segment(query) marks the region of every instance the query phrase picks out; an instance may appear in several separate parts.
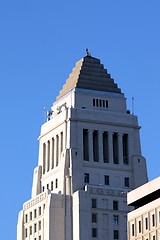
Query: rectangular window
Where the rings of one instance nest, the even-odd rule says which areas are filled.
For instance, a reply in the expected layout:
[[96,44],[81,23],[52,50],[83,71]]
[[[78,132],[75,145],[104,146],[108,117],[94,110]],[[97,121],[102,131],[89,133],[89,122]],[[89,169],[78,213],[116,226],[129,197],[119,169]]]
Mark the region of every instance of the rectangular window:
[[93,132],[93,158],[94,162],[98,162],[99,160],[99,153],[98,138],[98,132],[99,131],[95,130]]
[[118,133],[113,133],[113,160],[114,164],[119,164],[118,148]]
[[55,182],[55,188],[58,188],[58,179],[56,179]]
[[100,100],[100,107],[102,107],[102,100]]
[[41,240],[41,236],[39,236],[39,240]]
[[145,227],[147,231],[148,228],[148,218],[145,218]]
[[96,99],[96,107],[98,107],[98,99]]
[[119,216],[117,215],[113,215],[113,221],[114,225],[118,225],[119,223]]
[[47,184],[47,189],[49,189],[49,184]]
[[97,213],[92,213],[92,223],[97,223]]
[[51,191],[53,191],[53,180],[51,183]]
[[129,187],[129,179],[130,178],[126,177],[124,179],[124,185],[125,187]]
[[25,218],[25,223],[29,222],[28,221],[28,215],[26,213]]
[[104,163],[108,163],[109,161],[109,153],[108,138],[108,132],[103,132],[103,161]]
[[93,99],[93,106],[95,106],[95,99]]
[[89,183],[89,173],[84,173],[84,181],[85,183]]
[[109,185],[109,176],[107,175],[104,176],[104,181],[105,185]]
[[28,231],[29,230],[25,229],[25,236],[27,239],[28,235]]
[[153,237],[153,240],[155,240],[155,234]]
[[123,150],[123,162],[124,164],[128,164],[129,163],[128,156],[128,134],[124,134],[122,138]]
[[30,212],[30,222],[32,219],[32,212]]
[[35,208],[34,210],[34,218],[38,217],[37,216],[37,212]]
[[39,230],[41,230],[41,222],[40,220],[38,226],[39,224]]
[[37,232],[37,224],[35,222],[34,227],[34,232]]
[[88,133],[88,129],[83,129],[83,157],[85,161],[89,161],[89,148]]
[[47,144],[43,143],[43,174],[45,174],[46,169],[45,165],[46,167],[46,145]]
[[136,235],[135,234],[134,228],[134,224],[132,224],[132,236]]
[[97,199],[93,198],[92,201],[92,208],[97,208]]
[[93,238],[97,238],[97,228],[92,228],[92,236]]
[[30,226],[30,235],[32,235],[32,226]]
[[61,132],[61,153],[63,150],[63,132]]
[[152,218],[152,225],[154,228],[155,224],[155,215],[153,213]]
[[139,233],[141,233],[141,221],[139,221],[138,224],[139,229]]
[[108,100],[106,100],[106,108],[108,108]]
[[41,207],[39,207],[39,217],[41,214]]
[[113,210],[118,210],[118,201],[113,201]]
[[119,239],[119,231],[118,230],[114,230],[113,236],[114,234],[114,239]]

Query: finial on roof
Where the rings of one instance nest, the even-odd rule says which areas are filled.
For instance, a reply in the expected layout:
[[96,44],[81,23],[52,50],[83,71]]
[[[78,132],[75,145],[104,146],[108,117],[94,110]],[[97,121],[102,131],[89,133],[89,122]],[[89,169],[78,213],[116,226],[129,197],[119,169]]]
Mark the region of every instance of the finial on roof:
[[91,56],[91,54],[88,49],[89,48],[86,48],[86,52],[87,56]]

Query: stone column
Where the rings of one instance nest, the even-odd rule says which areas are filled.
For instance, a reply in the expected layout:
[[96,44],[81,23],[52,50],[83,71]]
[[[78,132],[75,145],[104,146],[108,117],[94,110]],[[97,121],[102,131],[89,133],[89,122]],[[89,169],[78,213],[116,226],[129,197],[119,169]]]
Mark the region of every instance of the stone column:
[[99,162],[103,163],[103,131],[98,131],[98,137],[99,143],[98,141],[99,155]]
[[113,132],[108,132],[108,139],[109,153],[109,162],[112,163],[113,163]]
[[89,142],[89,161],[92,161],[93,163],[93,131],[92,130],[88,130],[88,136],[89,140],[88,138]]

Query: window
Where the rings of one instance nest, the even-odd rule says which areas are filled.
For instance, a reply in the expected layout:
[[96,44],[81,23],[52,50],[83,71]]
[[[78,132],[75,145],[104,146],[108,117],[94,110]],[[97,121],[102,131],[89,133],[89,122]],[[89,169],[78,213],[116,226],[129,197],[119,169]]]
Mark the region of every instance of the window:
[[38,217],[37,216],[37,212],[35,208],[34,210],[34,218]]
[[124,183],[125,187],[129,187],[129,178],[127,177],[124,178]]
[[84,181],[85,183],[89,183],[89,173],[84,173]]
[[25,218],[25,223],[29,222],[28,221],[28,215],[26,213]]
[[136,235],[135,234],[134,228],[134,224],[132,224],[132,236]]
[[108,138],[108,132],[103,132],[103,161],[104,163],[108,163],[109,161],[109,153]]
[[47,184],[47,189],[49,189],[49,184]]
[[52,138],[52,166],[51,167],[53,170],[54,166],[54,155],[55,149],[54,151],[55,143],[54,138]]
[[139,233],[141,233],[141,221],[138,222]]
[[145,227],[147,231],[148,228],[148,218],[145,218]]
[[39,224],[39,230],[41,230],[41,222],[40,220],[38,226]]
[[32,220],[32,212],[30,212],[30,220]]
[[88,129],[83,129],[83,158],[85,161],[89,161],[89,148],[88,133]]
[[93,158],[94,162],[99,162],[99,153],[98,138],[98,132],[99,131],[95,130],[93,132]]
[[63,150],[63,132],[61,132],[61,153]]
[[114,164],[119,164],[118,149],[118,133],[113,133],[113,160]]
[[35,222],[34,227],[34,232],[37,232],[37,224]]
[[39,240],[41,240],[41,236],[39,236]]
[[153,237],[153,240],[155,240],[155,234]]
[[123,151],[123,162],[124,164],[128,164],[129,163],[128,156],[128,134],[124,134],[122,137]]
[[95,106],[95,99],[93,99],[93,106]]
[[28,237],[28,229],[25,229],[25,237]]
[[51,183],[51,192],[53,189],[53,180]]
[[109,176],[107,175],[104,176],[104,181],[105,185],[109,185]]
[[92,228],[92,237],[95,238],[97,237],[97,228]]
[[58,179],[56,179],[55,182],[55,188],[58,188]]
[[93,198],[92,201],[92,208],[97,208],[97,199]]
[[118,201],[113,201],[113,210],[118,210]]
[[32,226],[30,226],[30,235],[32,235]]
[[119,216],[117,215],[113,215],[113,221],[114,225],[118,225],[119,223]]
[[114,234],[114,239],[119,239],[119,231],[118,230],[114,230],[113,236]]
[[92,213],[92,223],[97,223],[97,213]]
[[39,207],[39,217],[41,214],[41,207]]
[[152,218],[152,225],[154,228],[155,224],[155,215],[153,213]]

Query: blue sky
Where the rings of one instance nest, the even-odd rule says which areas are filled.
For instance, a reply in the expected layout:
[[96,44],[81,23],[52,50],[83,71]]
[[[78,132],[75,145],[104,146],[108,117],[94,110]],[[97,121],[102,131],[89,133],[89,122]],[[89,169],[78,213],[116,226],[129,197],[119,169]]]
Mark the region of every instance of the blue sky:
[[146,157],[147,161],[149,180],[160,175],[160,149],[159,145],[160,125],[160,109],[159,105],[160,85],[160,0],[138,0],[123,0],[119,1],[113,0],[87,0],[76,1],[70,0],[66,1],[36,0],[6,0],[0,2],[0,92],[1,114],[0,121],[1,131],[0,146],[1,152],[0,156],[1,166],[0,180],[1,184],[1,195],[0,199],[1,213],[1,240],[16,240],[16,228],[18,213],[22,208],[22,204],[30,198],[33,170],[38,160],[38,137],[40,133],[40,127],[44,120],[43,107],[50,108],[66,79],[77,61],[85,55],[85,48],[88,47],[94,57],[100,58],[105,67],[125,94],[130,111],[132,95],[135,100],[134,112],[139,118],[139,123],[142,127],[141,134],[142,154]]

